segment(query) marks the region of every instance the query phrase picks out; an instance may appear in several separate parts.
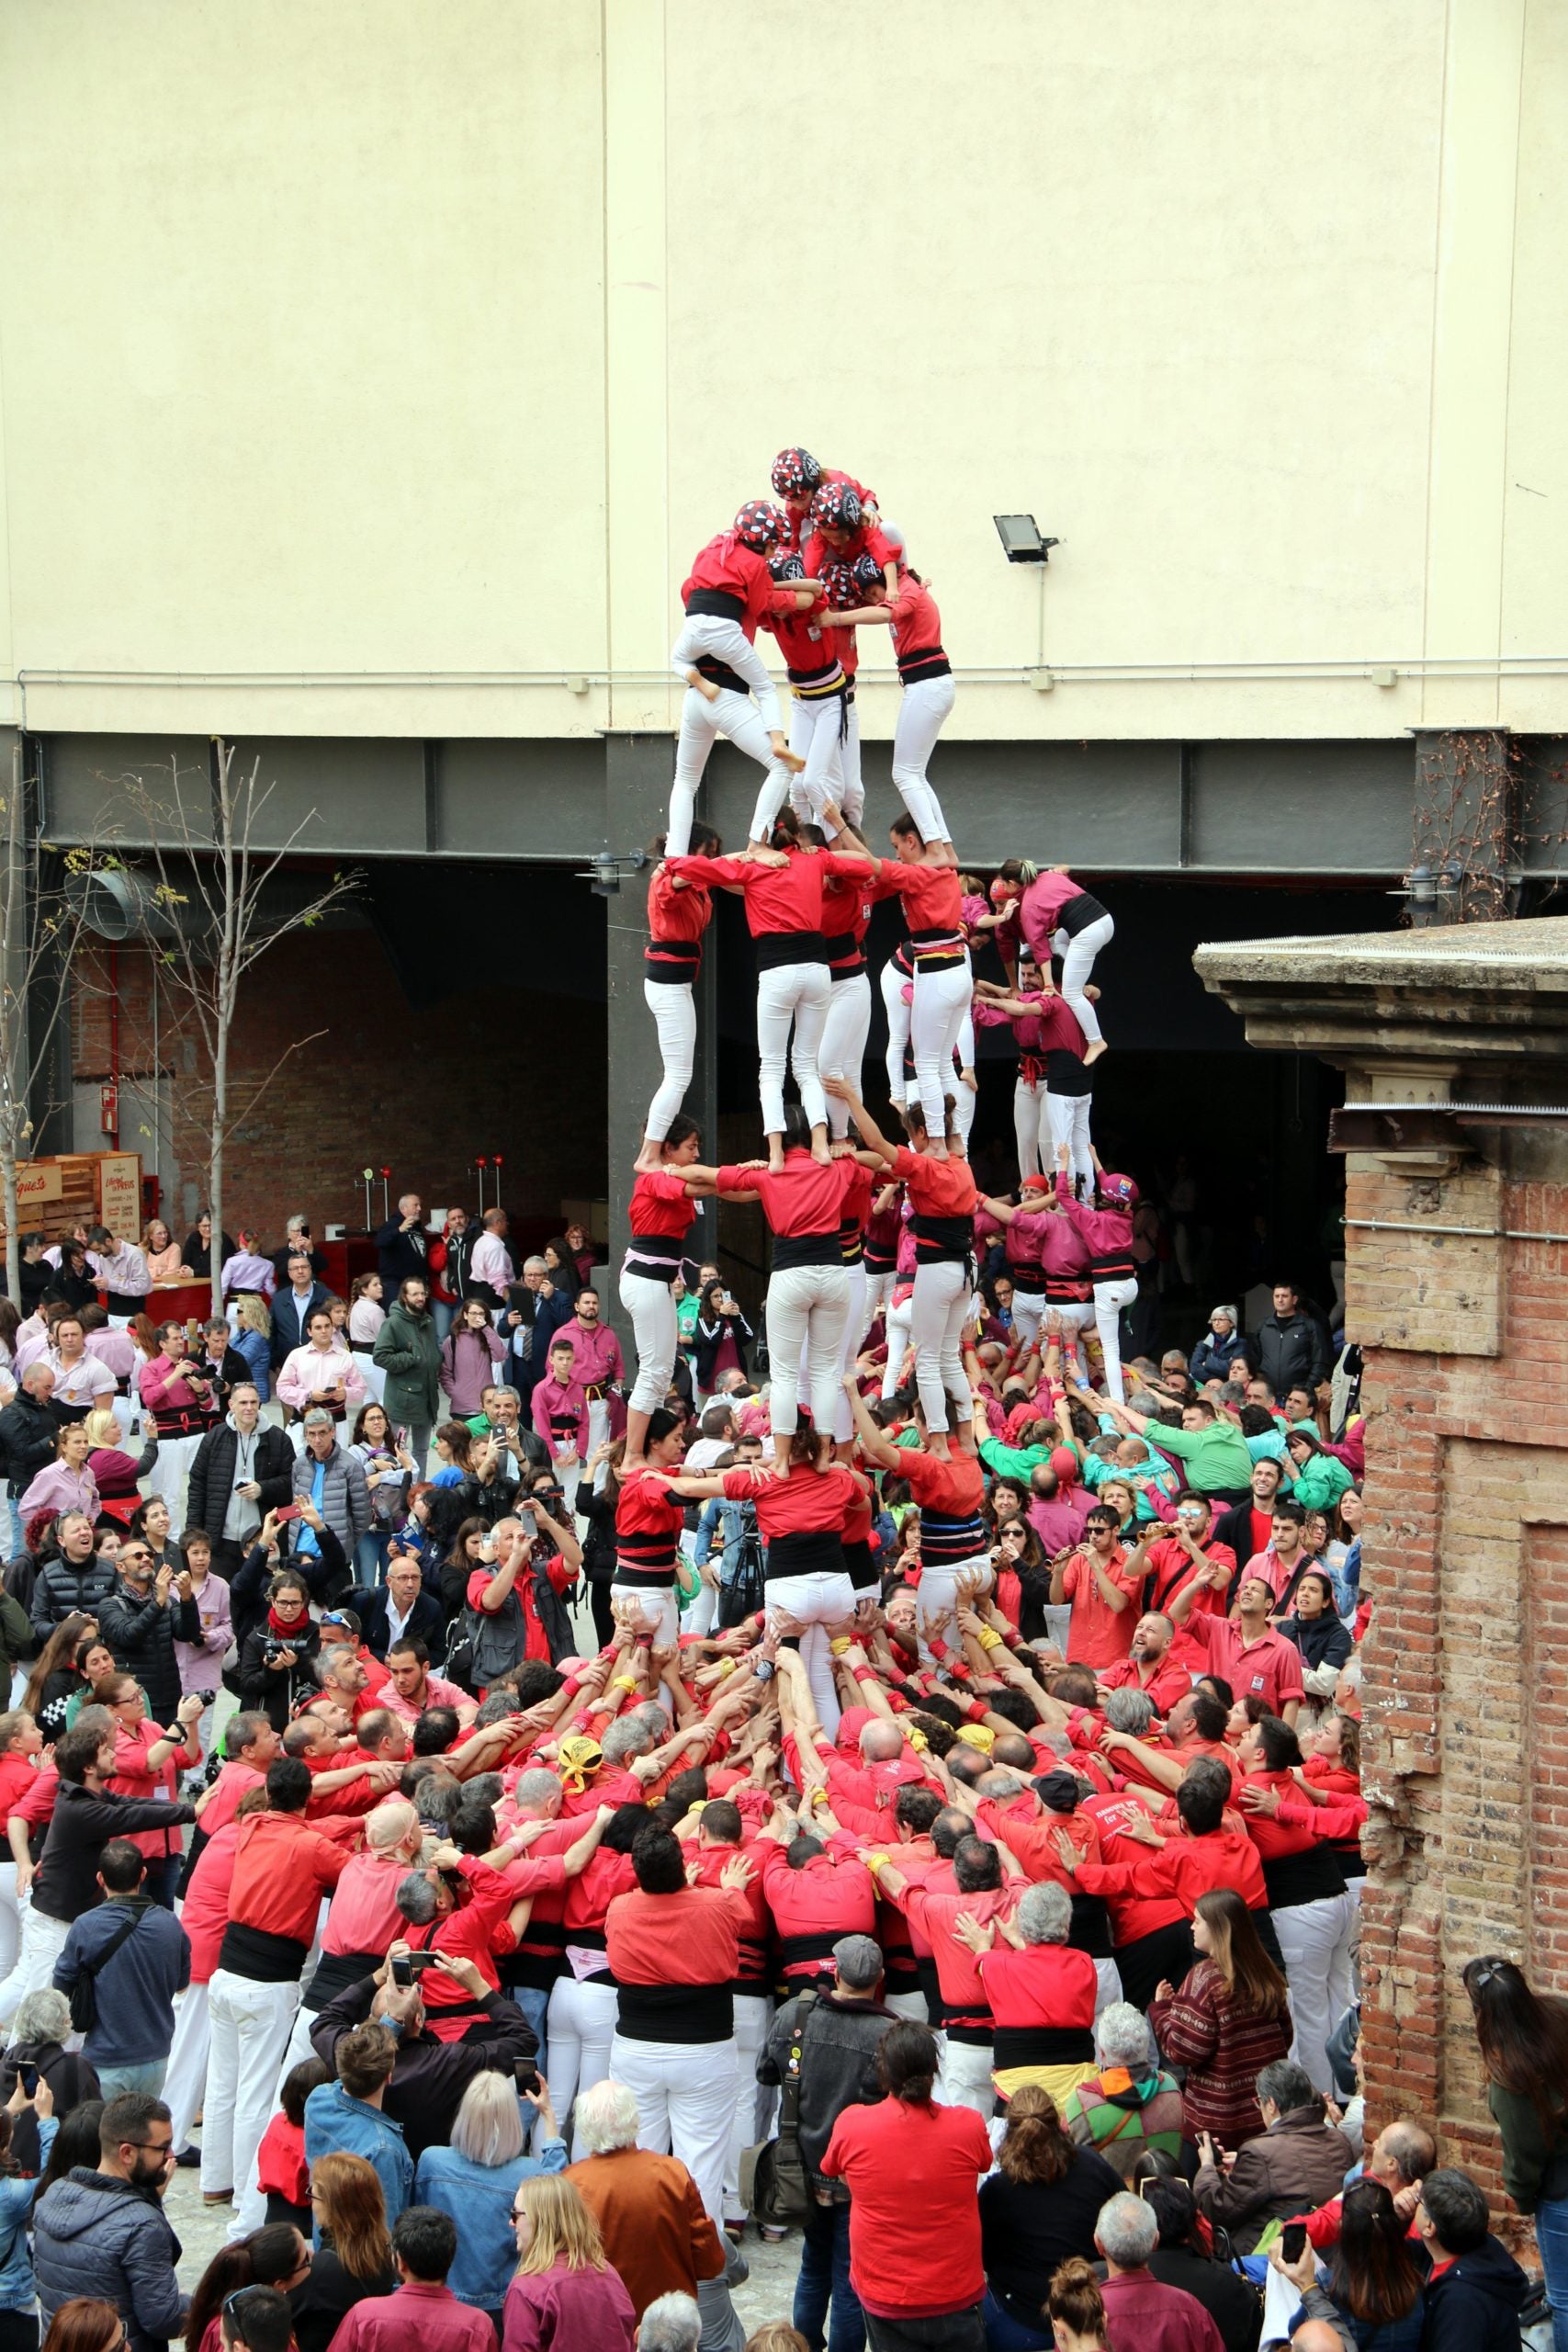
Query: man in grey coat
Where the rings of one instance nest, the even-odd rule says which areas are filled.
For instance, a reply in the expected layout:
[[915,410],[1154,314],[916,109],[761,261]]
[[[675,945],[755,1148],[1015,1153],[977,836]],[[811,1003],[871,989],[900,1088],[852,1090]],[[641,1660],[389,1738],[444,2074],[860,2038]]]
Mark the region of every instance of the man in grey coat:
[[[304,1449],[293,1467],[292,1481],[294,1501],[312,1500],[318,1512],[338,1539],[349,1562],[353,1561],[358,1538],[370,1527],[371,1505],[362,1462],[338,1443],[333,1415],[323,1408],[312,1407],[303,1416]],[[296,1525],[291,1549],[292,1555],[313,1555],[318,1548],[309,1525]]]
[[162,2210],[162,2199],[175,2166],[170,2109],[161,2100],[131,2092],[108,2101],[101,2118],[98,2168],[74,2167],[43,2194],[34,2210],[34,2268],[46,2333],[60,2305],[76,2296],[99,2298],[115,2304],[126,2324],[130,2352],[158,2352],[185,2327],[188,2301],[175,2275],[182,2248]]

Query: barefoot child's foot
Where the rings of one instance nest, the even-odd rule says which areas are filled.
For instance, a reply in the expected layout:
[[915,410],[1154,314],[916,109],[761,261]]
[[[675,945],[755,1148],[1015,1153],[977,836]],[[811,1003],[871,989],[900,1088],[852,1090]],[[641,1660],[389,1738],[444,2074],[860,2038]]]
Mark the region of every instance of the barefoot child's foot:
[[717,684],[694,668],[689,668],[685,673],[688,684],[710,702],[716,701],[721,690]]
[[1083,1057],[1084,1067],[1089,1067],[1104,1055],[1108,1049],[1106,1042],[1101,1038],[1089,1043]]
[[772,730],[770,740],[773,757],[789,771],[795,774],[802,772],[806,763],[804,758],[790,752],[784,736],[780,730]]

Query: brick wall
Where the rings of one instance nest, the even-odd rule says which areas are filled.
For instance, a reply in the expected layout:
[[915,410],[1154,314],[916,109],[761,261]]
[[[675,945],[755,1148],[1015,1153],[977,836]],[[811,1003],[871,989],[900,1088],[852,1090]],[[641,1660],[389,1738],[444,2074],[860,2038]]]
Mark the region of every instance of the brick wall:
[[[419,1189],[425,1204],[477,1204],[476,1154],[503,1155],[502,1204],[527,1227],[556,1225],[563,1198],[601,1196],[604,1188],[606,1123],[604,1006],[518,989],[504,978],[505,942],[497,942],[495,985],[453,994],[428,1010],[411,1009],[373,930],[353,927],[291,935],[273,948],[243,987],[231,1049],[231,1104],[242,1107],[294,1040],[326,1033],[287,1061],[229,1145],[224,1220],[231,1233],[243,1222],[276,1238],[292,1210],[357,1227],[364,1217],[363,1167],[392,1166],[392,1190]],[[174,1113],[172,1144],[164,1153],[165,1210],[179,1239],[205,1194],[206,1059],[194,1035],[170,1034],[178,997],[161,987],[159,1056]],[[128,1079],[153,1069],[152,1004],[146,955],[127,949],[118,954],[123,1148],[147,1149],[134,1129]],[[96,1083],[110,1072],[110,1000],[103,964],[85,969],[73,999],[74,1074]]]
[[[1518,1959],[1538,1984],[1568,1994],[1568,1246],[1506,1238],[1509,1231],[1568,1232],[1568,1140],[1502,1133],[1498,1165],[1475,1165],[1439,1182],[1415,1180],[1366,1155],[1350,1159],[1347,1217],[1427,1231],[1348,1230],[1348,1328],[1367,1344],[1363,1394],[1368,1418],[1366,1581],[1377,1602],[1365,1656],[1366,1785],[1381,1853],[1366,1886],[1361,1944],[1369,2103],[1375,2120],[1417,2111],[1438,2127],[1446,2159],[1465,2165],[1500,2199],[1500,2164],[1459,1971],[1475,1952],[1495,1949]],[[1484,1228],[1479,1236],[1434,1233],[1443,1225]]]

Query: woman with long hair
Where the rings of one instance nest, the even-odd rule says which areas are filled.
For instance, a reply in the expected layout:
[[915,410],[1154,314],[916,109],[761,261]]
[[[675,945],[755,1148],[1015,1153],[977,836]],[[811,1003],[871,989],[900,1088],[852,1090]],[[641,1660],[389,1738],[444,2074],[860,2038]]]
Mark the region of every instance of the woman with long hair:
[[116,2304],[90,2297],[69,2298],[57,2307],[42,2343],[41,2352],[122,2352],[128,2337],[125,2324]]
[[31,1668],[20,1703],[21,1709],[38,1723],[46,1741],[52,1743],[66,1729],[65,1710],[68,1700],[86,1686],[74,1663],[81,1642],[96,1634],[96,1620],[74,1611],[55,1627]]
[[361,1406],[355,1419],[349,1450],[362,1464],[371,1504],[371,1524],[358,1539],[354,1558],[357,1582],[377,1585],[384,1575],[392,1528],[400,1517],[404,1495],[416,1472],[415,1456],[399,1438],[384,1405],[371,1397]]
[[686,1255],[686,1241],[695,1217],[694,1198],[714,1193],[718,1170],[699,1164],[700,1136],[695,1124],[682,1112],[674,1114],[651,1168],[637,1167],[628,1202],[629,1243],[619,1277],[619,1299],[632,1325],[638,1370],[627,1401],[625,1458],[628,1471],[642,1467],[651,1415],[661,1411],[674,1374],[679,1346],[679,1322],[673,1287]]
[[1552,2316],[1554,2352],[1568,2352],[1568,2000],[1535,1992],[1517,1964],[1496,1954],[1472,1959],[1462,1971],[1488,2086],[1488,2104],[1502,2138],[1504,2186],[1522,2211],[1532,2216]]
[[520,2184],[512,2205],[519,2264],[505,2294],[502,2324],[502,2352],[535,2352],[542,2345],[594,2346],[594,2352],[633,2352],[637,2314],[620,2276],[607,2261],[598,2223],[574,2183],[551,2174],[536,2174]]
[[1309,2244],[1295,2261],[1287,2261],[1279,2244],[1270,2250],[1269,2260],[1297,2290],[1308,2320],[1325,2321],[1359,2352],[1418,2352],[1426,2322],[1423,2278],[1411,2250],[1407,2221],[1399,2214],[1386,2185],[1369,2177],[1357,2180],[1341,2197],[1339,2234],[1330,2255],[1325,2287],[1318,2284],[1314,2249]]
[[6,2107],[0,2109],[0,2243],[6,2249],[0,2262],[0,2345],[6,2352],[28,2352],[38,2341],[38,2324],[34,2315],[35,2284],[27,2233],[38,2183],[29,2172],[25,2172],[13,2147],[13,2126],[23,2112],[35,2118],[39,2159],[46,2162],[59,2130],[50,2084],[40,2075],[31,2094],[26,2092],[19,2077]]
[[1049,1628],[1044,1611],[1050,1600],[1051,1574],[1038,1534],[1025,1517],[1013,1510],[998,1517],[992,1562],[997,1577],[997,1601],[1004,1615],[1017,1625],[1023,1641],[1044,1637]]
[[1163,1979],[1146,2014],[1166,2063],[1187,2068],[1182,2098],[1186,2135],[1194,2142],[1203,2131],[1230,2150],[1263,2134],[1264,2126],[1254,2086],[1261,2067],[1286,2055],[1292,2045],[1292,2025],[1286,1981],[1262,1947],[1249,1910],[1235,1889],[1219,1886],[1198,1897],[1191,1933],[1199,1957],[1178,1989]]
[[271,1398],[271,1317],[265,1299],[257,1294],[242,1294],[232,1304],[232,1347],[243,1358],[264,1407]]
[[482,1551],[490,1536],[486,1521],[479,1516],[471,1516],[464,1519],[455,1531],[451,1544],[440,1569],[440,1589],[443,1606],[449,1623],[465,1607],[468,1581],[477,1571],[491,1565]]
[[145,1224],[141,1238],[141,1248],[146,1260],[149,1281],[154,1285],[192,1280],[192,1271],[185,1261],[182,1251],[173,1242],[168,1226],[162,1218],[152,1217]]
[[438,1380],[451,1417],[465,1420],[479,1415],[483,1392],[499,1378],[495,1368],[506,1354],[506,1340],[494,1327],[483,1299],[471,1298],[460,1304],[441,1348]]
[[346,2312],[364,2299],[390,2294],[397,2284],[397,2272],[387,2226],[384,2194],[374,2168],[364,2157],[335,2152],[317,2157],[311,2167],[310,2199],[320,2242],[309,2275],[289,2293],[299,2352],[325,2352]]
[[1094,2222],[1100,2208],[1122,2188],[1120,2177],[1100,2153],[1074,2142],[1047,2090],[1026,2084],[1016,2090],[1008,2104],[1006,2129],[997,2157],[998,2170],[980,2185],[979,2211],[987,2287],[985,2315],[988,2342],[1007,2345],[1011,2352],[1043,2352],[1052,2340],[1040,2320],[1053,2274],[1061,2263],[1074,2256],[1094,2259]]
[[293,2223],[267,2223],[239,2241],[224,2245],[212,2258],[191,2294],[184,2334],[185,2352],[221,2352],[221,2311],[229,2296],[251,2286],[271,2286],[286,2293],[304,2283],[311,2268],[311,2247]]
[[1294,2053],[1320,2092],[1332,2089],[1333,2078],[1326,2054],[1327,2037],[1352,1998],[1351,1955],[1360,1916],[1329,1838],[1331,1816],[1303,1805],[1296,1775],[1304,1764],[1295,1731],[1276,1714],[1266,1714],[1243,1731],[1237,1753],[1244,1775],[1240,1804],[1263,1866],[1269,1909],[1285,1966],[1296,2033]]
[[749,1378],[748,1351],[755,1337],[751,1326],[722,1279],[715,1278],[703,1285],[699,1298],[694,1332],[694,1386],[699,1397],[711,1396],[725,1371],[736,1369]]

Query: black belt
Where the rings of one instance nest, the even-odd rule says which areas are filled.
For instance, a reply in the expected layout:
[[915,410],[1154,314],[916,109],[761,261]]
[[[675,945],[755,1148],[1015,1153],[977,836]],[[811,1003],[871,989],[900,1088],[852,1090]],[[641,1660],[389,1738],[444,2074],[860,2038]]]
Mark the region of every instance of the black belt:
[[993,2049],[996,2070],[1015,2067],[1067,2064],[1094,2062],[1093,2031],[1088,2028],[1053,2027],[1004,2027],[998,2024],[994,2028]]
[[1089,1285],[1082,1277],[1063,1275],[1047,1272],[1044,1279],[1045,1294],[1048,1301],[1058,1304],[1070,1303],[1084,1304]]
[[749,696],[750,690],[747,682],[729,666],[709,655],[699,656],[694,665],[701,675],[724,690]]
[[827,941],[819,930],[786,933],[769,932],[757,934],[754,941],[758,970],[761,971],[794,964],[827,963]]
[[935,647],[916,649],[897,657],[897,670],[901,682],[908,684],[922,678],[951,674],[951,664],[941,645]]
[[692,2044],[719,2042],[731,2039],[734,2032],[733,1997],[728,1984],[622,1984],[618,1988],[617,2030],[623,2038]]
[[1036,1261],[1009,1260],[1009,1272],[1015,1287],[1032,1294],[1043,1290],[1044,1279],[1043,1268]]
[[1071,938],[1106,917],[1108,910],[1095,899],[1086,892],[1081,892],[1066,901],[1056,919],[1056,927]]
[[835,1945],[852,1930],[841,1925],[828,1929],[780,1936],[782,1965],[785,1972],[823,1962],[831,1962]]
[[1093,1088],[1093,1072],[1079,1057],[1066,1048],[1052,1048],[1047,1053],[1044,1065],[1047,1088],[1050,1092],[1063,1097],[1080,1097],[1089,1095]]
[[687,600],[684,608],[686,615],[726,618],[739,622],[743,619],[746,608],[745,599],[736,594],[719,590],[694,589]]
[[1092,1261],[1089,1272],[1093,1283],[1118,1282],[1136,1277],[1136,1268],[1129,1250],[1118,1252],[1112,1251]]
[[654,1589],[672,1589],[674,1575],[674,1555],[672,1551],[667,1566],[631,1565],[617,1555],[613,1582],[633,1588]]
[[785,1576],[846,1573],[842,1539],[836,1532],[826,1530],[805,1530],[784,1532],[769,1539],[765,1572],[768,1582]]
[[651,940],[645,953],[646,978],[658,983],[690,983],[694,981],[700,969],[701,949],[696,943]]
[[829,1233],[774,1237],[772,1269],[776,1272],[797,1268],[840,1265],[842,1261],[840,1236],[836,1229]]

